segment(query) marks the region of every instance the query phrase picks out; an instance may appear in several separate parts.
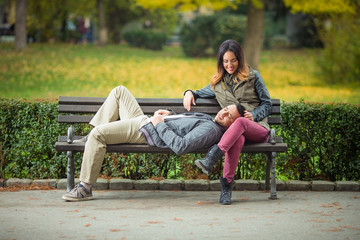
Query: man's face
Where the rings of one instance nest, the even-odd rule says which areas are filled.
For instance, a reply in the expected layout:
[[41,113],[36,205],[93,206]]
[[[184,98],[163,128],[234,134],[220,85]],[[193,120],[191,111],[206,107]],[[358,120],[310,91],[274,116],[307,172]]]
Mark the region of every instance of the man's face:
[[215,118],[215,122],[226,128],[230,127],[230,126],[240,115],[236,107],[236,105],[230,105],[224,108],[219,111]]

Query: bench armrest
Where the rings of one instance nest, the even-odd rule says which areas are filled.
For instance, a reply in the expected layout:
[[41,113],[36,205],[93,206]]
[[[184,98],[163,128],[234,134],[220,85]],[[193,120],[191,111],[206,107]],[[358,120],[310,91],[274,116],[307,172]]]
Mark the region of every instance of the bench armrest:
[[67,136],[67,141],[69,144],[72,143],[74,138],[75,132],[74,124],[71,124],[69,128],[68,127]]
[[273,128],[271,128],[269,134],[269,141],[267,141],[273,145],[277,144],[276,143],[275,136],[275,129]]

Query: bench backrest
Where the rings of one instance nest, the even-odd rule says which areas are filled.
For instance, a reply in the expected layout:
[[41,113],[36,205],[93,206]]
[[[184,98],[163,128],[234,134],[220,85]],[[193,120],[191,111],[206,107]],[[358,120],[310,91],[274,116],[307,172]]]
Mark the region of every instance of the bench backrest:
[[[73,97],[59,96],[59,105],[58,112],[59,110],[58,122],[63,123],[88,123],[103,103],[106,98],[90,97]],[[151,115],[159,109],[171,109],[178,113],[186,112],[183,106],[183,98],[136,98],[143,111],[147,115]],[[196,112],[206,113],[214,116],[221,108],[215,99],[196,99],[196,106],[192,106],[191,111]],[[272,99],[273,106],[271,115],[267,118],[270,125],[277,125],[281,124],[281,116],[280,99]],[[60,115],[65,114],[67,115]]]

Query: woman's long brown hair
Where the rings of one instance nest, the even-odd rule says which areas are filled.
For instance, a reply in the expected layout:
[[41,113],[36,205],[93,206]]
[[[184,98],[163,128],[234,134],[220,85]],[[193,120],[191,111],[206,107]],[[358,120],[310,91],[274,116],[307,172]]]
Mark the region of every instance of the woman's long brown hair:
[[249,68],[246,63],[243,51],[241,46],[237,41],[233,40],[230,39],[225,41],[220,45],[219,50],[217,56],[217,74],[214,75],[211,80],[211,87],[213,88],[223,77],[226,71],[224,68],[223,63],[223,57],[226,52],[229,51],[233,52],[237,59],[239,63],[237,68],[233,75],[233,81],[237,83],[238,82],[237,78],[238,78],[243,81],[244,81],[248,80],[248,76],[250,71]]

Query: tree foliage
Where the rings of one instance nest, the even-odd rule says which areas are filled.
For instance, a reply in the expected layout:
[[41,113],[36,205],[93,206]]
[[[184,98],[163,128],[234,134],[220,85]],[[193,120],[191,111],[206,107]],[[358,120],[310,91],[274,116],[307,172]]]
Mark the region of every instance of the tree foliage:
[[145,0],[136,0],[137,3],[143,7],[147,9],[153,9],[160,8],[165,9],[176,8],[180,11],[192,10],[196,10],[200,7],[202,6],[215,10],[219,10],[227,7],[231,7],[236,8],[237,4],[238,4],[245,1],[241,0],[195,0],[191,1],[187,0],[174,0],[170,1],[166,0],[155,0],[151,1]]
[[319,66],[322,72],[323,78],[329,83],[348,83],[359,82],[360,64],[360,42],[359,44],[360,29],[359,25],[360,21],[360,2],[357,0],[320,0],[316,1],[306,0],[284,0],[285,5],[290,7],[293,12],[301,12],[311,14],[316,17],[317,28],[325,48],[322,55],[319,58]]
[[66,20],[69,18],[70,14],[77,16],[89,16],[93,15],[96,9],[95,0],[80,0],[76,1],[68,0],[54,0],[50,1],[46,0],[29,0],[28,13],[28,19],[27,17],[29,32],[30,36],[34,36],[38,39],[36,40],[45,41],[57,35],[59,29],[64,29],[66,24]]
[[309,0],[283,0],[285,5],[286,6],[291,8],[292,12],[299,12],[311,14],[315,15],[322,14],[334,14],[351,13],[351,14],[355,13],[355,10],[356,6],[355,1],[347,0],[315,0],[317,1]]

